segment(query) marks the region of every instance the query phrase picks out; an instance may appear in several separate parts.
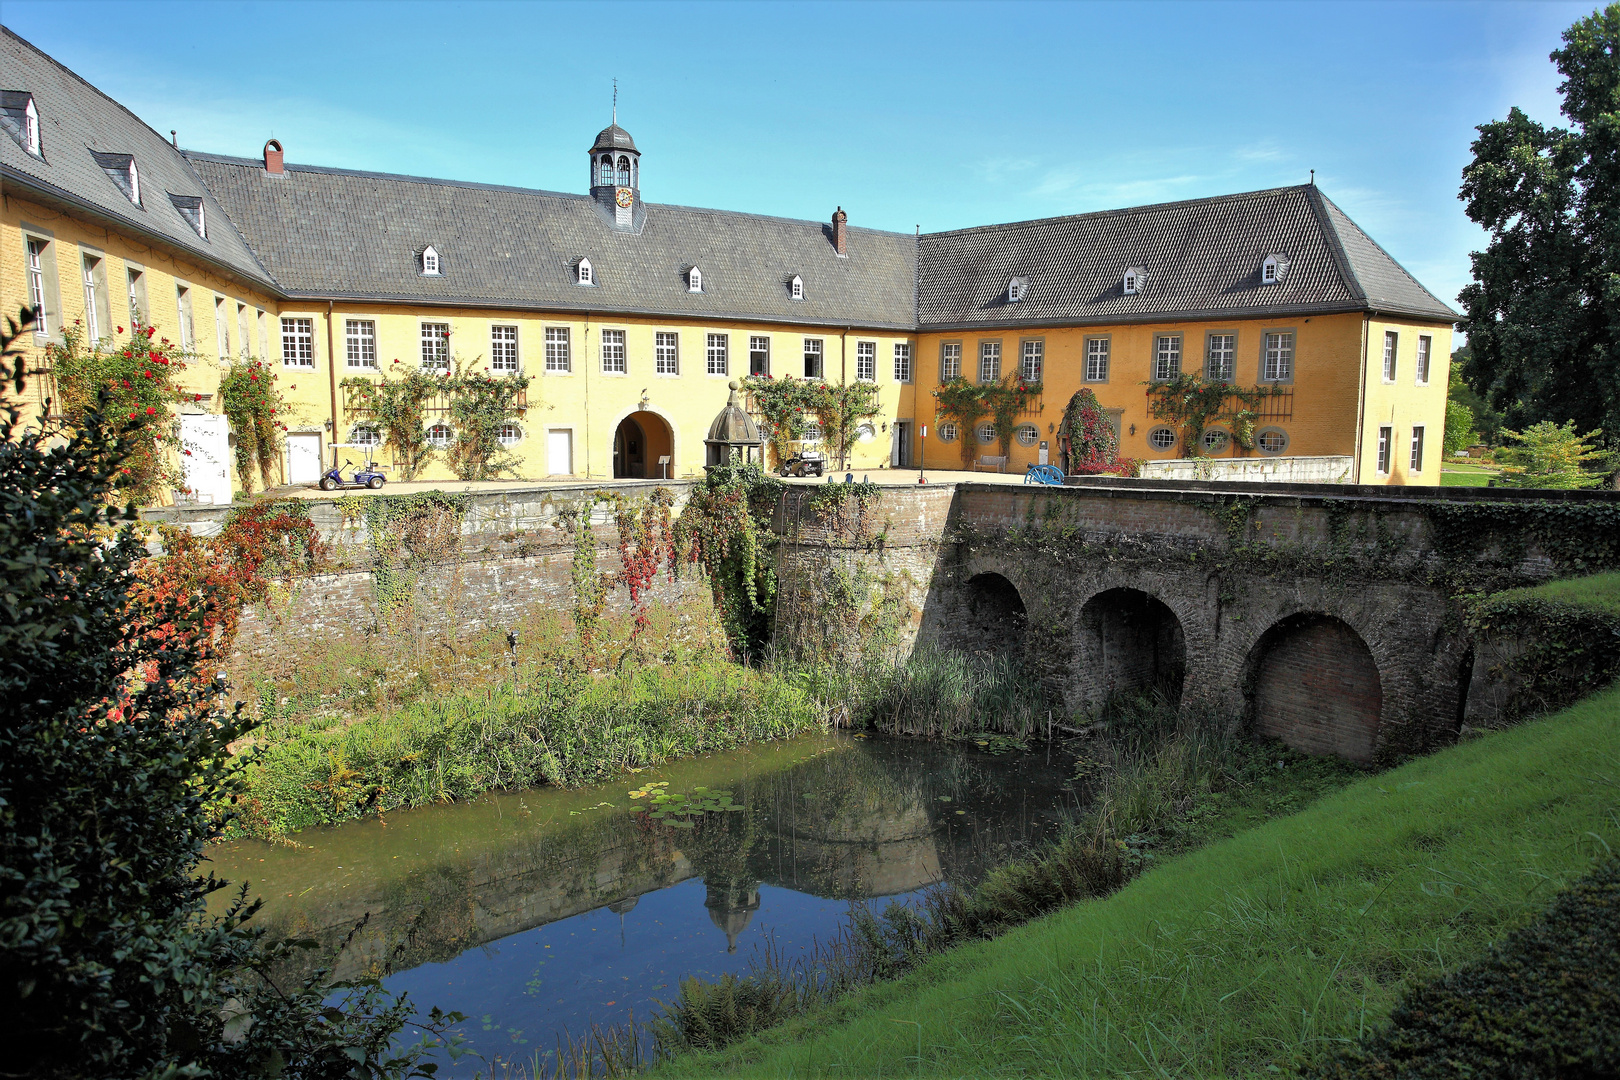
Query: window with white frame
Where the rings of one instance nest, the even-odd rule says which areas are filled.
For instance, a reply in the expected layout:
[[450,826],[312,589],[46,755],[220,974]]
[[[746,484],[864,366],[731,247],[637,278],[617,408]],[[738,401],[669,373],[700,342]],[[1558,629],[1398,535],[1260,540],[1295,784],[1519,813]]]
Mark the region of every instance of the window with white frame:
[[1428,336],[1418,336],[1415,375],[1417,385],[1428,385],[1430,378],[1430,373],[1432,338]]
[[1001,374],[1001,342],[998,340],[980,341],[979,372],[979,383],[986,384],[999,381]]
[[678,375],[678,335],[674,332],[656,332],[655,337],[655,375]]
[[1154,427],[1149,433],[1148,442],[1153,448],[1160,451],[1164,451],[1174,447],[1177,441],[1177,436],[1173,428],[1165,426]]
[[1035,445],[1039,435],[1038,429],[1033,424],[1022,424],[1015,430],[1015,438],[1020,445],[1027,447]]
[[252,346],[251,339],[251,324],[247,305],[237,302],[238,352],[245,357],[250,355]]
[[858,341],[856,348],[856,377],[858,381],[872,382],[876,380],[876,341]]
[[1157,381],[1166,381],[1174,379],[1181,374],[1181,357],[1182,339],[1180,335],[1158,335],[1155,340],[1153,379]]
[[1379,428],[1377,447],[1377,473],[1386,475],[1390,473],[1391,467],[1393,436],[1393,427],[1383,426]]
[[349,319],[345,323],[346,365],[351,368],[377,368],[376,333],[374,321]]
[[1292,380],[1294,355],[1294,336],[1292,332],[1267,332],[1263,339],[1262,368],[1262,381],[1284,382]]
[[1263,284],[1273,284],[1281,281],[1287,269],[1288,264],[1287,260],[1277,255],[1269,255],[1262,264],[1261,280]]
[[1027,293],[1027,278],[1014,278],[1010,279],[1007,289],[1007,299],[1009,303],[1016,303],[1021,301]]
[[215,315],[217,355],[222,360],[229,358],[230,354],[229,333],[229,321],[227,303],[227,298],[220,296],[215,297]]
[[1218,454],[1226,448],[1230,440],[1229,433],[1221,428],[1211,427],[1202,431],[1201,440],[1204,450],[1208,454]]
[[1421,473],[1423,468],[1425,430],[1424,426],[1414,426],[1412,430],[1409,464],[1410,472],[1415,473]]
[[434,247],[428,246],[422,252],[420,258],[421,273],[426,276],[441,275],[441,258]]
[[577,265],[576,283],[583,286],[595,285],[592,264],[588,258],[581,258]]
[[1086,351],[1084,379],[1088,382],[1108,382],[1111,340],[1107,337],[1091,337],[1086,339]]
[[503,446],[511,446],[521,442],[523,435],[521,428],[516,423],[504,423],[497,430],[497,442]]
[[571,348],[570,327],[547,326],[545,330],[545,371],[551,373],[571,373]]
[[283,317],[281,321],[281,330],[283,363],[286,368],[314,368],[313,337],[313,320],[309,318]]
[[490,365],[492,372],[511,375],[519,372],[518,326],[509,324],[491,324],[491,361]]
[[104,153],[91,150],[92,157],[130,202],[137,206],[142,206],[139,171],[134,159],[130,154]]
[[1021,343],[1020,380],[1026,383],[1038,383],[1042,381],[1044,366],[1044,339],[1029,339]]
[[0,124],[25,151],[36,158],[41,157],[39,116],[32,94],[26,91],[0,91]]
[[371,423],[357,423],[350,430],[348,439],[349,443],[371,450],[380,447],[383,440],[380,429]]
[[951,421],[946,421],[940,423],[937,427],[936,433],[938,438],[943,442],[954,442],[958,437],[959,432],[957,424]]
[[940,382],[951,382],[962,378],[962,342],[945,342],[941,344],[940,361]]
[[869,420],[858,425],[857,430],[857,438],[862,442],[869,442],[874,440],[877,436],[877,429]]
[[749,375],[754,376],[765,376],[770,374],[770,337],[762,335],[751,335],[749,339]]
[[623,329],[603,329],[600,340],[602,372],[606,374],[627,374],[626,333]]
[[813,423],[806,423],[803,428],[800,442],[819,442],[822,437],[822,432],[819,424]]
[[450,350],[449,345],[450,327],[449,323],[433,322],[420,323],[421,368],[425,371],[448,371],[450,366]]
[[821,379],[823,375],[824,344],[822,339],[812,338],[805,338],[803,351],[804,367],[803,374],[806,379]]
[[604,187],[615,186],[615,172],[612,156],[603,156],[599,163],[599,185]]
[[1278,455],[1288,448],[1288,436],[1286,432],[1277,428],[1266,428],[1257,433],[1255,440],[1257,448],[1263,453],[1269,455]]
[[709,333],[707,337],[706,366],[707,375],[724,376],[729,375],[729,335],[722,333]]
[[1123,276],[1122,287],[1123,294],[1134,295],[1140,292],[1145,274],[1140,267],[1134,267],[1126,270]]
[[795,301],[802,301],[804,298],[804,286],[802,278],[796,274],[791,280],[790,285],[790,298]]
[[702,274],[699,268],[694,266],[689,268],[687,275],[687,284],[689,292],[697,293],[703,291],[702,280]]
[[49,322],[47,314],[44,266],[43,267],[46,241],[29,237],[26,244],[27,254],[27,270],[30,304],[38,313],[34,328],[36,333],[45,334],[49,332]]
[[87,333],[87,340],[94,342],[102,336],[97,316],[98,302],[96,276],[98,260],[86,254],[82,259],[83,282],[85,305],[85,325]]
[[171,193],[169,197],[172,204],[200,238],[207,238],[204,201],[198,196],[175,195]]
[[1397,368],[1398,336],[1397,332],[1388,331],[1384,334],[1383,357],[1383,381],[1390,384],[1396,380]]
[[129,316],[132,327],[141,325],[143,321],[143,302],[144,286],[143,275],[141,271],[130,269],[127,273]]
[[976,435],[980,443],[987,444],[994,443],[997,439],[996,428],[993,422],[984,422],[976,430]]
[[910,383],[913,379],[912,348],[911,344],[906,342],[897,342],[894,347],[894,377],[896,382],[903,383]]
[[189,351],[195,347],[195,332],[191,292],[188,287],[176,284],[178,328],[181,347]]
[[1235,375],[1236,334],[1212,333],[1207,336],[1206,361],[1206,380],[1213,382],[1231,382]]
[[431,425],[426,429],[425,436],[427,443],[436,449],[444,449],[449,447],[454,440],[454,434],[449,424],[438,422]]

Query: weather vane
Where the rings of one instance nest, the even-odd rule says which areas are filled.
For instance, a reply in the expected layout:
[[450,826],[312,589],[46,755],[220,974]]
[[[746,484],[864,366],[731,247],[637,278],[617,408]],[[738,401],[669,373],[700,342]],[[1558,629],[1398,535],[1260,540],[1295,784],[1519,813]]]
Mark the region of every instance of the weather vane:
[[616,125],[617,86],[616,76],[613,80],[613,95],[612,118],[612,123]]

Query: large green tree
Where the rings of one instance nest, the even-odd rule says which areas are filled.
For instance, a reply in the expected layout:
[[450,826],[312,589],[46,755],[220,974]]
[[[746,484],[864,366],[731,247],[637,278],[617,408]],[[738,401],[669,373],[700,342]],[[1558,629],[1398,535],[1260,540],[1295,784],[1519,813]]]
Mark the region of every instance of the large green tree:
[[1470,217],[1488,230],[1491,242],[1472,257],[1474,281],[1459,294],[1472,357],[1468,373],[1473,386],[1510,427],[1524,427],[1545,419],[1620,433],[1620,3],[1571,25],[1551,58],[1564,78],[1560,88],[1568,127],[1542,125],[1515,107],[1506,119],[1481,126],[1460,192]]

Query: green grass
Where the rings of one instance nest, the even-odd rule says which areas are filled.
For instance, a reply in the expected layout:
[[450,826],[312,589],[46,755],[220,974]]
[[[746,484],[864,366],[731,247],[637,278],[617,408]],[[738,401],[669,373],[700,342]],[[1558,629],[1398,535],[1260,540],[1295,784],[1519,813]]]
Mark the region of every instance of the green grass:
[[1441,477],[1441,486],[1456,486],[1489,487],[1491,480],[1499,475],[1498,470],[1469,465],[1448,464],[1442,466]]
[[1620,836],[1620,687],[1543,720],[1483,737],[1355,783],[1298,812],[1173,860],[1105,899],[1085,902],[986,942],[963,946],[932,959],[901,980],[873,986],[722,1052],[681,1057],[664,1068],[673,1075],[886,1076],[997,1074],[1095,1076],[1227,1076],[1284,1074],[1382,1023],[1402,991],[1478,956],[1490,942],[1543,907]]
[[1610,572],[1584,577],[1555,580],[1537,586],[1508,590],[1494,595],[1493,600],[1506,601],[1539,599],[1595,611],[1609,615],[1620,616],[1620,572]]

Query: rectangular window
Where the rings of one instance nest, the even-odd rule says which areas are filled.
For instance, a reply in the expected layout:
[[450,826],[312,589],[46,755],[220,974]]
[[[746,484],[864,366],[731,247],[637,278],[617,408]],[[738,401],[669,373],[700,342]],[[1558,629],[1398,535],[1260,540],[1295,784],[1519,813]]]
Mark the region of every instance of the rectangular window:
[[913,381],[912,352],[912,347],[910,343],[895,343],[894,350],[894,377],[896,382],[909,383]]
[[1235,372],[1236,334],[1212,333],[1207,336],[1206,361],[1206,380],[1213,382],[1232,382]]
[[729,342],[727,334],[720,334],[712,333],[707,335],[706,371],[710,375],[726,376],[729,372]]
[[571,373],[571,348],[570,327],[545,327],[545,371],[552,373]]
[[770,375],[770,337],[761,335],[754,335],[749,338],[749,375]]
[[248,356],[251,351],[251,329],[248,309],[245,304],[237,303],[238,351],[244,356]]
[[1001,373],[1001,341],[980,341],[979,376],[979,381],[982,385],[999,381]]
[[1262,381],[1284,382],[1291,381],[1294,355],[1294,336],[1292,332],[1270,332],[1263,335]]
[[215,313],[217,354],[222,361],[230,357],[229,333],[229,322],[227,304],[227,298],[220,296],[215,297]]
[[1377,448],[1377,473],[1386,475],[1390,472],[1393,431],[1392,427],[1385,426],[1379,428]]
[[43,257],[46,245],[45,241],[34,239],[27,239],[27,268],[30,303],[38,312],[34,328],[36,333],[44,334],[49,332],[46,304],[46,296]]
[[182,348],[188,351],[193,350],[195,341],[193,314],[190,288],[177,284],[177,306],[179,337]]
[[962,342],[943,342],[941,346],[941,358],[940,379],[942,383],[954,381],[962,378]]
[[823,339],[805,338],[804,343],[804,377],[808,379],[821,379],[823,375]]
[[1181,374],[1181,354],[1182,340],[1180,335],[1160,335],[1155,340],[1153,379],[1157,381],[1166,381],[1174,379]]
[[1398,334],[1392,331],[1384,333],[1383,370],[1383,381],[1387,383],[1394,382],[1396,378],[1397,362]]
[[128,284],[129,319],[132,327],[143,325],[144,299],[144,282],[142,272],[132,269],[127,272]]
[[432,322],[425,322],[420,325],[421,369],[427,371],[448,371],[450,366],[449,347],[450,325],[446,323]]
[[661,375],[678,375],[678,335],[673,332],[657,332],[655,336],[655,373]]
[[514,325],[500,324],[491,324],[491,361],[490,365],[492,372],[506,374],[516,374],[519,370],[518,327]]
[[1109,377],[1109,367],[1111,339],[1107,337],[1090,337],[1085,340],[1086,351],[1084,379],[1088,382],[1106,382]]
[[1419,336],[1417,344],[1416,369],[1416,381],[1418,385],[1428,385],[1430,378],[1430,363],[1432,344],[1432,338],[1428,336]]
[[1026,383],[1038,383],[1042,382],[1044,363],[1044,339],[1031,339],[1021,343],[1020,380]]
[[606,374],[627,374],[626,335],[625,330],[607,329],[601,332],[601,353],[602,371]]
[[857,362],[856,373],[857,380],[871,382],[876,380],[876,342],[870,341],[858,341],[856,358]]
[[1424,426],[1415,426],[1412,431],[1412,436],[1410,458],[1410,473],[1421,473],[1423,468]]
[[86,255],[83,260],[83,273],[85,308],[85,324],[88,341],[93,342],[102,337],[102,331],[97,318],[98,301],[96,283],[96,273],[98,260]]
[[370,320],[345,320],[345,338],[347,366],[351,368],[377,368],[375,323]]
[[309,318],[297,318],[283,317],[281,321],[283,362],[285,367],[302,368],[314,368],[313,339],[313,320]]
[[256,314],[258,329],[259,351],[260,356],[268,357],[269,351],[268,320],[264,309],[258,309]]

